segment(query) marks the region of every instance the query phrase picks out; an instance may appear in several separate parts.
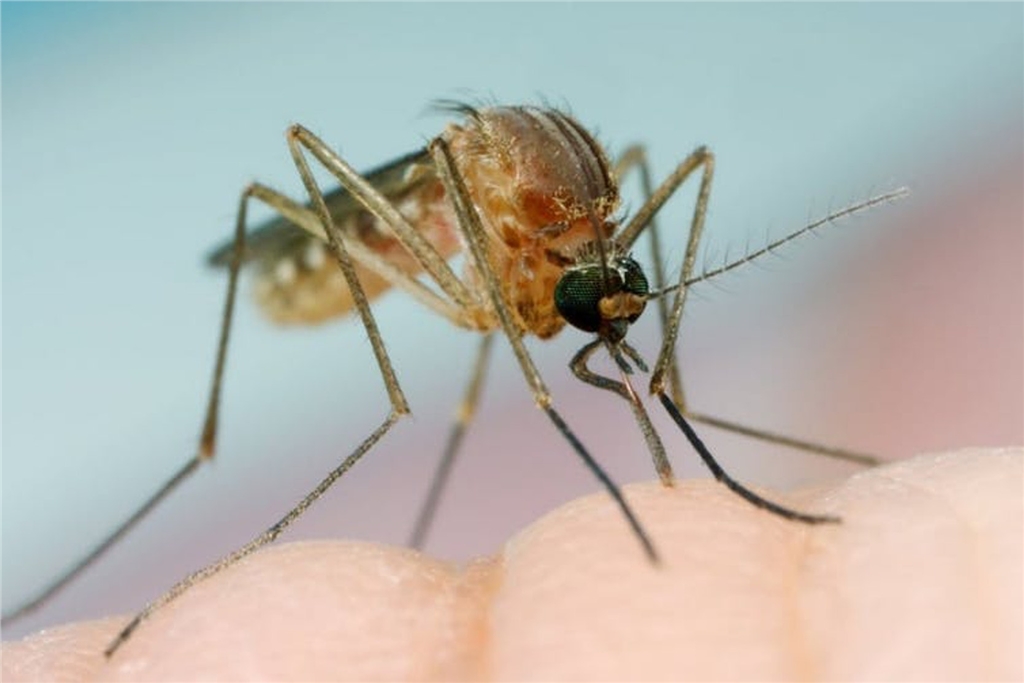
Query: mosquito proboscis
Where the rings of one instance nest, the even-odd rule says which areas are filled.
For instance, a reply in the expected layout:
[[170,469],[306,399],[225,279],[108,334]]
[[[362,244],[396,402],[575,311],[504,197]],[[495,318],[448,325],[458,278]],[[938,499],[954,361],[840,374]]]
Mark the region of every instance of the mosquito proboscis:
[[[696,148],[654,189],[642,146],[630,147],[613,166],[593,136],[568,114],[547,107],[447,105],[447,109],[461,116],[424,148],[360,175],[318,137],[298,124],[287,129],[286,142],[310,200],[304,204],[257,182],[241,191],[233,241],[210,254],[210,263],[230,271],[213,376],[198,452],[110,536],[38,596],[3,619],[16,618],[40,606],[100,556],[215,453],[221,390],[240,269],[250,263],[256,269],[255,296],[264,313],[279,323],[309,324],[356,311],[367,333],[391,403],[388,415],[347,457],[279,521],[241,548],[182,580],[136,615],[105,650],[110,657],[147,617],[198,582],[222,570],[275,539],[382,438],[409,409],[369,303],[390,288],[400,288],[456,326],[482,333],[469,383],[409,543],[422,547],[464,434],[474,415],[496,333],[507,339],[537,406],[611,495],[651,563],[660,562],[656,546],[619,489],[556,409],[551,394],[522,339],[529,334],[547,340],[569,325],[595,336],[568,363],[577,379],[615,394],[628,402],[664,486],[672,486],[675,478],[661,439],[630,377],[649,372],[649,388],[718,480],[755,506],[789,520],[810,524],[839,522],[836,516],[802,513],[765,499],[728,476],[691,426],[693,422],[861,464],[875,464],[875,457],[763,431],[690,410],[674,354],[688,288],[753,261],[819,227],[907,194],[902,188],[859,202],[803,227],[757,251],[699,274],[695,268],[714,172],[715,156],[705,147]],[[699,172],[700,183],[678,280],[666,284],[655,215],[687,178]],[[625,337],[652,300],[656,304],[664,336],[652,369]],[[619,217],[619,181],[630,172],[639,172],[646,201],[627,223]],[[645,230],[651,236],[654,287],[630,250]],[[252,198],[273,208],[279,216],[251,232],[247,228],[247,208]],[[323,194],[313,176],[307,157],[312,156],[342,184],[336,191]],[[603,349],[619,371],[615,378],[590,370],[590,358]],[[461,276],[448,263],[460,251],[467,256]]]

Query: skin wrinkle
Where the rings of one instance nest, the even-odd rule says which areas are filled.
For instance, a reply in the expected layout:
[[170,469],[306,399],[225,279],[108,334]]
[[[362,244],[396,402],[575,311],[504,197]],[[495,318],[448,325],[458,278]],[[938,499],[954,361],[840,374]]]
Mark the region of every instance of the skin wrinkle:
[[[946,540],[955,544],[959,549],[969,545],[973,551],[970,563],[973,588],[970,594],[977,596],[978,583],[980,579],[980,573],[977,569],[977,544],[972,541],[977,536],[976,529],[967,521],[967,517],[950,501],[948,496],[920,482],[913,482],[900,475],[900,464],[895,468],[869,472],[877,481],[889,483],[893,488],[889,493],[910,494],[908,502],[909,507],[921,506],[921,501],[928,501],[941,511],[949,511],[942,517],[955,523],[956,527],[963,530],[953,535],[947,535]],[[979,633],[981,613],[977,607],[979,601],[973,600],[975,619],[972,626],[971,645],[984,649],[984,641]],[[921,482],[926,482],[942,469],[941,459],[936,468],[928,472]],[[957,553],[956,559],[963,561],[963,553]],[[988,660],[982,660],[985,667],[990,668]]]
[[[793,663],[792,680],[806,681],[820,679],[820,667],[815,665],[807,636],[807,620],[803,614],[804,605],[800,598],[807,566],[811,558],[812,542],[811,529],[804,527],[797,532],[796,538],[792,543],[798,547],[793,554],[793,560],[786,572],[785,592],[791,598],[781,601],[784,605],[788,603],[787,615],[788,629],[781,643],[789,649]],[[806,499],[812,502],[821,497],[812,495]]]
[[996,677],[993,670],[992,641],[989,625],[994,623],[996,611],[993,606],[994,597],[987,595],[986,587],[990,584],[991,572],[985,572],[982,557],[980,529],[969,521],[969,517],[945,495],[924,484],[908,481],[897,472],[878,472],[879,477],[919,493],[932,500],[937,501],[950,510],[952,516],[966,531],[972,551],[972,565],[975,578],[973,595],[976,615],[977,643],[985,655],[981,658],[986,670],[983,675],[988,680]]
[[[493,649],[491,623],[491,606],[502,584],[504,566],[501,557],[493,557],[475,561],[459,573],[455,593],[455,606],[467,614],[466,632],[473,641],[463,650],[471,654],[464,667],[465,680],[493,680],[493,665],[490,655]],[[444,678],[446,672],[439,672],[440,678]]]
[[[403,670],[407,680],[610,680],[757,679],[814,680],[960,678],[1017,680],[1020,675],[1020,627],[1014,619],[1020,579],[1019,511],[1022,450],[965,452],[948,458],[927,456],[865,472],[834,489],[801,492],[790,497],[802,507],[842,514],[845,524],[825,529],[800,528],[765,516],[711,481],[683,481],[675,492],[651,483],[628,488],[666,552],[666,565],[653,576],[606,495],[590,496],[553,511],[508,542],[502,554],[459,568],[407,551],[364,543],[310,542],[283,545],[260,553],[182,598],[177,607],[157,615],[107,667],[99,653],[125,618],[62,627],[4,646],[4,680],[81,680],[96,676],[136,681],[153,677],[281,680],[392,679]],[[939,602],[891,600],[905,592],[942,600],[942,590],[973,591],[978,562],[992,565],[990,594],[1004,597],[1004,619],[977,630],[970,621],[982,618],[967,599]],[[934,552],[949,556],[962,571],[929,573]],[[973,640],[980,632],[990,650],[959,646],[950,636]],[[959,529],[986,535],[986,544],[962,544]],[[380,670],[364,667],[363,655],[379,659]],[[205,618],[185,618],[184,612],[198,610]],[[947,506],[957,511],[956,522],[946,517]],[[332,634],[344,634],[354,642],[332,640]],[[244,670],[238,657],[247,648]]]
[[790,648],[794,662],[795,680],[807,681],[820,679],[820,668],[815,666],[807,637],[807,620],[803,614],[804,604],[800,598],[806,566],[810,558],[811,540],[808,529],[804,529],[799,542],[800,548],[796,555],[796,560],[789,575],[792,579],[787,584],[787,593],[792,597],[785,602],[789,602],[791,643]]

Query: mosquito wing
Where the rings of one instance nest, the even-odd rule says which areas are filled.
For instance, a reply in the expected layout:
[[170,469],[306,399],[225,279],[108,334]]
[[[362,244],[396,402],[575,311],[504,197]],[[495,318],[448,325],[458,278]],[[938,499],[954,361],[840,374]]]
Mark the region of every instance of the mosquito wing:
[[[243,264],[252,264],[256,271],[255,292],[257,303],[272,321],[285,324],[306,324],[320,322],[345,314],[354,308],[352,297],[339,267],[324,241],[281,215],[264,223],[247,233]],[[364,173],[364,178],[380,192],[447,257],[459,251],[459,245],[449,238],[448,210],[443,198],[443,190],[426,150],[419,150]],[[423,268],[378,219],[366,210],[343,187],[323,195],[335,225],[346,235],[361,242],[411,276],[417,275]],[[372,300],[390,288],[390,283],[357,263],[356,270],[367,296]],[[220,268],[229,267],[235,243],[228,241],[209,254],[208,265]]]

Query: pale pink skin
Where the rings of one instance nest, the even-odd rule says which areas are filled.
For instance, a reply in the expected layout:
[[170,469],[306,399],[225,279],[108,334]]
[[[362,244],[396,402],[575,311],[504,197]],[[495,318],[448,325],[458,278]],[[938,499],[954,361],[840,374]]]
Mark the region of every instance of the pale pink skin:
[[663,553],[664,565],[656,570],[647,562],[616,508],[603,493],[579,499],[554,511],[508,541],[500,554],[459,569],[405,549],[353,542],[307,542],[273,546],[195,588],[150,619],[110,662],[100,653],[127,617],[62,626],[3,646],[3,680],[429,680],[821,680],[1020,680],[1024,675],[1022,539],[1024,535],[1024,450],[1017,448],[922,456],[865,471],[832,487],[798,494],[771,493],[776,499],[804,510],[842,514],[841,526],[810,527],[785,521],[755,509],[711,480],[684,481],[674,490],[652,483],[626,487],[626,493]]

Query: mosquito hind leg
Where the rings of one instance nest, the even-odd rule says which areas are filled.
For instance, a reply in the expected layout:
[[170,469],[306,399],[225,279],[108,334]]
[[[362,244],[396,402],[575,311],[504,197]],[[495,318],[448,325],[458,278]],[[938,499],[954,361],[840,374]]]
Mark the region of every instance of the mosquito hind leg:
[[115,544],[123,538],[165,498],[176,489],[207,459],[198,453],[190,459],[120,525],[66,572],[50,584],[34,597],[0,618],[0,625],[5,626],[32,613],[47,603],[63,589],[97,561]]
[[[400,386],[351,258],[338,229],[334,224],[318,186],[305,159],[289,131],[288,143],[298,171],[310,197],[310,201],[324,227],[330,248],[337,260],[369,338],[388,394],[391,410],[379,426],[285,515],[281,519],[245,545],[219,560],[189,575],[144,608],[123,628],[105,650],[105,656],[110,657],[128,640],[139,625],[155,612],[174,600],[197,583],[217,574],[276,539],[377,443],[402,416],[409,413],[409,407]],[[253,197],[273,206],[291,201],[262,185],[253,184],[246,187],[241,196],[236,225],[235,249],[232,261],[228,301],[226,306],[213,385],[201,442],[200,455],[214,453],[220,392],[226,354],[227,340],[237,286],[237,278],[244,247],[247,203]]]
[[237,285],[245,247],[246,206],[255,186],[249,186],[242,192],[237,215],[232,256],[229,266],[228,284],[221,319],[215,363],[199,444],[195,454],[119,526],[70,569],[34,598],[2,618],[3,624],[31,613],[44,604],[99,559],[115,544],[125,536],[161,502],[193,474],[202,463],[214,458],[221,391],[234,308],[237,295]]
[[445,446],[442,458],[435,469],[427,495],[419,511],[414,528],[407,544],[414,549],[421,549],[432,525],[440,499],[445,489],[460,447],[468,427],[476,412],[487,368],[494,335],[489,333],[482,338],[465,395],[459,406]]

